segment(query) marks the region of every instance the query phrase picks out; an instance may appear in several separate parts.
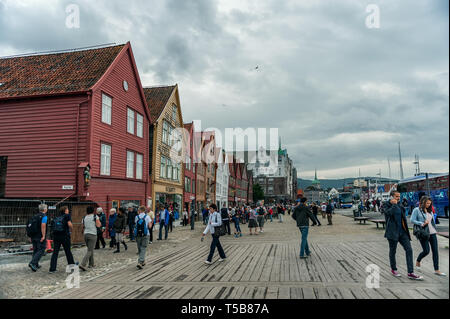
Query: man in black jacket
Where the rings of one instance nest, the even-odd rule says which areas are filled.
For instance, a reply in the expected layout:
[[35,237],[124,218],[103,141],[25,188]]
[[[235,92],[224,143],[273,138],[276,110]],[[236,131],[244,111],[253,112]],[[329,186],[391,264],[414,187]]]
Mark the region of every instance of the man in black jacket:
[[400,277],[400,275],[397,271],[395,254],[396,255],[397,244],[400,243],[405,250],[408,274],[408,278],[414,280],[424,280],[421,276],[414,274],[413,261],[413,253],[410,241],[411,239],[409,231],[404,207],[400,203],[400,193],[394,189],[390,194],[390,201],[385,202],[383,205],[383,211],[386,221],[386,228],[384,237],[388,239],[389,245],[389,254],[391,269],[391,274],[396,277]]
[[129,235],[130,241],[134,242],[134,235],[135,219],[138,214],[137,215],[137,210],[130,204],[128,207],[127,218],[127,222],[129,229]]
[[[306,258],[310,256],[310,252],[308,243],[307,239],[309,227],[309,218],[314,222],[314,215],[306,205],[307,200],[308,199],[304,197],[300,199],[300,204],[295,207],[292,216],[293,219],[295,219],[300,230],[302,238],[300,248],[300,258]],[[306,251],[306,257],[304,254]]]
[[333,207],[331,203],[331,202],[330,200],[326,207],[326,212],[328,221],[328,225],[332,225],[332,216],[334,208]]

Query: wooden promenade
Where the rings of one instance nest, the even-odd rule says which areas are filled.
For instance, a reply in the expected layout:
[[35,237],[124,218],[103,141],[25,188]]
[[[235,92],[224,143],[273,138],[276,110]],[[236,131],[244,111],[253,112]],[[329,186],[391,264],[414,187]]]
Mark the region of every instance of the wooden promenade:
[[[80,288],[66,289],[48,296],[46,298],[129,299],[149,298],[188,299],[236,299],[247,298],[254,299],[399,299],[449,299],[449,277],[440,277],[433,274],[431,254],[422,261],[424,281],[412,281],[406,278],[406,265],[404,252],[400,244],[397,250],[397,264],[402,277],[396,278],[389,273],[388,243],[383,236],[384,230],[378,229],[371,223],[364,225],[357,224],[350,218],[335,214],[333,226],[326,226],[326,219],[321,219],[323,225],[319,227],[310,227],[309,241],[312,254],[309,259],[299,259],[300,233],[291,217],[285,215],[285,222],[266,223],[265,232],[256,236],[249,236],[247,225],[240,225],[245,232],[243,237],[237,239],[232,236],[225,236],[221,241],[228,257],[225,262],[218,262],[217,251],[212,265],[204,264],[209,248],[210,239],[200,242],[201,227],[195,230],[197,236],[176,246],[156,254],[152,254],[150,245],[146,268],[139,270],[133,265],[120,270],[115,270],[90,281],[82,282]],[[370,263],[380,267],[380,287],[372,289],[366,288],[366,279],[369,274],[365,269]],[[448,239],[439,236],[441,272],[449,273]],[[414,259],[422,250],[417,240],[413,239]]]

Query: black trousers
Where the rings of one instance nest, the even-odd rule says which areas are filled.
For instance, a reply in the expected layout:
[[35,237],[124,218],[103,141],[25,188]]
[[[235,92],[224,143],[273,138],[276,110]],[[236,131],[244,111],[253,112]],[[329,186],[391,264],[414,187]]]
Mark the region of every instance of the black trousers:
[[105,241],[103,237],[103,232],[101,231],[97,231],[97,239],[95,247],[95,249],[99,249],[100,245],[100,241],[102,243],[103,249],[106,245]]
[[174,231],[173,230],[173,221],[171,220],[169,220],[168,229],[169,227],[170,232]]
[[430,245],[431,247],[434,270],[439,270],[439,265],[438,246],[437,235],[435,234],[431,234],[429,238],[429,239],[424,240],[420,240],[420,244],[421,244],[423,250],[419,255],[417,259],[418,262],[420,263],[422,259],[430,253]]
[[313,225],[317,225],[315,224],[321,225],[321,224],[317,216],[317,213],[313,213],[315,221],[314,221]]
[[211,262],[216,248],[217,247],[219,254],[219,255],[222,259],[226,258],[225,253],[222,247],[220,242],[219,237],[215,237],[213,234],[212,239],[213,239],[210,248],[210,253],[208,256],[207,260],[210,262]]
[[37,267],[41,258],[44,254],[46,246],[46,241],[48,240],[44,239],[41,243],[41,238],[34,238],[36,239],[32,239],[33,250],[32,259],[30,263],[35,266]]
[[130,224],[128,225],[129,227],[129,236],[130,240],[134,240],[135,239],[134,236],[134,224]]
[[153,232],[154,222],[149,230],[149,241],[152,242],[153,242]]
[[410,241],[406,233],[405,234],[404,232],[400,235],[398,240],[388,240],[389,242],[389,256],[391,268],[393,270],[397,270],[396,263],[396,252],[397,244],[400,243],[404,249],[405,250],[407,267],[408,273],[413,273],[414,268],[413,267],[413,252]]
[[63,236],[54,236],[53,242],[54,246],[53,254],[52,254],[50,266],[50,271],[56,271],[57,263],[60,247],[63,246],[67,261],[67,264],[70,265],[75,264],[73,256],[71,251],[70,238],[69,236],[65,235]]
[[231,234],[230,223],[230,221],[228,220],[223,220],[223,223],[226,228],[226,230],[229,236]]

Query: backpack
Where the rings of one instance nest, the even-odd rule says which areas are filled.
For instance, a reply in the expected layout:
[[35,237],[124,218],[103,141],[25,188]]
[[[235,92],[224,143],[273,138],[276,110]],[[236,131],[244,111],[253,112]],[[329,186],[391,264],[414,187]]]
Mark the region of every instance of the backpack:
[[261,206],[258,210],[258,214],[259,216],[263,216],[264,214],[264,210]]
[[65,222],[65,215],[64,215],[56,217],[52,221],[52,233],[55,234],[60,234],[65,232],[66,231]]
[[31,238],[36,236],[40,234],[41,232],[41,228],[42,218],[44,217],[42,213],[38,213],[29,219],[27,223],[26,230],[27,236]]
[[139,218],[136,225],[136,235],[139,237],[143,237],[147,235],[146,229],[145,216],[144,218],[140,218],[139,216]]

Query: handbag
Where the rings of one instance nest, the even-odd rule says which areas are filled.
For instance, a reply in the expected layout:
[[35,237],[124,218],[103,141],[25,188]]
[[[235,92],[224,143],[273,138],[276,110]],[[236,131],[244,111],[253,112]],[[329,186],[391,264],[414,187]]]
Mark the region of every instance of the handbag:
[[[418,225],[414,224],[413,229],[413,235],[419,240],[428,240],[430,236],[429,228],[428,225],[427,225],[423,227],[420,225]],[[422,211],[421,210],[422,215],[426,221],[426,216],[424,216]]]
[[[224,226],[223,222],[221,226],[214,226],[214,232],[213,236],[216,237],[224,236],[226,233],[225,224]],[[216,223],[217,221],[217,214],[216,216]]]

